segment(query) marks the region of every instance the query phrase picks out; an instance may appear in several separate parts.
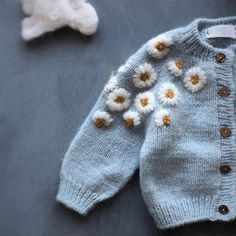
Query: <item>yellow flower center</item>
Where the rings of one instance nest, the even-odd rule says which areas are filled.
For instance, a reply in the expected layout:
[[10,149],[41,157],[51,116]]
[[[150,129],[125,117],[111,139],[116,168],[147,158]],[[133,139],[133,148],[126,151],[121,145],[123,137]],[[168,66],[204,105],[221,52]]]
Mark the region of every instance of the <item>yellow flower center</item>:
[[166,49],[166,45],[162,42],[157,42],[155,46],[155,48],[159,51],[164,51]]
[[142,81],[146,81],[150,79],[150,74],[147,72],[143,73],[142,73],[140,77],[141,82]]
[[163,117],[163,124],[166,126],[170,125],[171,121],[171,119],[169,115],[167,115]]
[[181,61],[180,60],[176,60],[175,64],[178,69],[183,69],[184,65],[185,64]]
[[116,96],[118,97],[114,100],[116,103],[120,103],[120,104],[124,103],[125,99],[123,96]]
[[192,84],[196,85],[199,81],[200,80],[198,75],[193,75],[192,77],[191,75],[191,80]]
[[148,98],[144,98],[140,100],[141,105],[144,107],[148,105],[149,103],[149,102]]
[[172,99],[175,95],[174,91],[172,89],[168,89],[166,95],[166,97]]
[[99,118],[95,120],[95,123],[96,127],[101,128],[105,126],[106,124],[106,120],[101,118]]
[[130,118],[130,119],[125,120],[125,125],[128,129],[129,128],[133,127],[134,123],[134,120]]

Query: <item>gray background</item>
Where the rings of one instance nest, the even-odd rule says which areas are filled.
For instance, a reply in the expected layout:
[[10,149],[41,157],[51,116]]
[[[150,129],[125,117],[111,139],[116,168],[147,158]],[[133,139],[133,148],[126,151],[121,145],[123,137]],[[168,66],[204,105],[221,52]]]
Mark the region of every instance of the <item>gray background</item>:
[[95,36],[89,38],[67,28],[63,29],[39,39],[31,43],[24,43],[20,37],[20,24],[23,17],[19,0],[0,0],[0,236],[130,236],[179,235],[224,236],[236,234],[236,222],[226,223],[212,222],[206,222],[189,225],[162,232],[157,230],[151,217],[148,213],[141,196],[137,173],[125,188],[113,198],[98,205],[88,217],[82,217],[72,211],[65,208],[55,201],[59,179],[59,173],[63,156],[76,132],[95,102],[101,90],[111,71],[119,66],[145,42],[153,36],[164,31],[187,24],[195,18],[199,16],[213,18],[236,15],[236,0],[104,0],[90,1],[96,8],[100,18],[99,28]]

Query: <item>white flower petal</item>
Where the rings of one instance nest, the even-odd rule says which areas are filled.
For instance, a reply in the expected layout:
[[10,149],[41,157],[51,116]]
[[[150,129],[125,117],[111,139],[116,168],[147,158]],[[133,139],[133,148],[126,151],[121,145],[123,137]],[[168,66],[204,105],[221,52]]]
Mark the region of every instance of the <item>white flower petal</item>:
[[145,63],[141,65],[136,69],[135,68],[135,73],[133,76],[133,82],[135,87],[139,88],[143,88],[150,87],[156,82],[157,76],[157,75],[154,69],[151,64],[147,63]]
[[100,128],[110,125],[113,120],[110,115],[109,113],[102,111],[97,110],[94,114],[93,116],[93,120],[96,126],[96,127]]
[[111,76],[106,84],[105,83],[104,91],[108,93],[109,92],[110,92],[117,87],[118,81],[116,77],[112,75]]
[[178,77],[182,76],[183,72],[183,68],[182,70],[181,65],[182,62],[178,60],[176,61],[170,61],[168,64],[168,69],[171,73],[173,75],[176,77]]
[[150,40],[147,44],[147,50],[148,54],[155,58],[156,58],[160,59],[167,55],[170,49],[170,47],[173,43],[171,38],[167,35],[165,34],[161,34],[156,37]]
[[158,97],[161,102],[165,105],[169,105],[173,106],[177,105],[180,99],[180,95],[178,90],[175,85],[169,82],[166,82],[161,85],[159,90],[158,93]]
[[206,85],[207,81],[205,73],[201,68],[197,67],[191,67],[186,73],[185,77],[183,81],[187,90],[192,92],[193,93],[200,91],[205,85]]
[[129,65],[127,64],[123,64],[125,65],[121,65],[118,69],[117,72],[120,73],[121,73],[125,72]]
[[149,113],[154,110],[155,106],[155,98],[152,92],[147,91],[147,92],[140,93],[136,96],[135,101],[135,105],[137,109],[140,113],[146,114]]
[[165,126],[169,126],[171,122],[171,117],[168,110],[164,109],[163,109],[159,111],[155,114],[155,122],[158,127]]
[[123,88],[117,88],[119,89],[114,89],[108,96],[106,103],[111,111],[121,111],[127,109],[130,104],[130,93],[129,93]]
[[135,56],[130,56],[126,62],[118,68],[117,72],[120,73],[124,73],[127,69],[128,71],[128,69],[133,61],[133,57]]
[[129,127],[136,126],[140,125],[141,122],[140,117],[138,113],[134,111],[128,111],[124,113],[123,117],[126,123],[126,126]]

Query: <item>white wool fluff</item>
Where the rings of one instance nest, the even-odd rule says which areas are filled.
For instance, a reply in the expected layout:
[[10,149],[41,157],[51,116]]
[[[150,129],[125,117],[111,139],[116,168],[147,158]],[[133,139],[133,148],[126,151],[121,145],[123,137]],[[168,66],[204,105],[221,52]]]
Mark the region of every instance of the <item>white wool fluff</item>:
[[38,37],[42,35],[47,32],[53,31],[62,27],[66,26],[70,26],[72,29],[77,30],[86,35],[90,35],[96,32],[98,23],[98,18],[97,14],[95,10],[91,4],[87,3],[87,0],[22,0],[23,10],[28,17],[24,18],[22,22],[22,36],[24,40],[28,41]]

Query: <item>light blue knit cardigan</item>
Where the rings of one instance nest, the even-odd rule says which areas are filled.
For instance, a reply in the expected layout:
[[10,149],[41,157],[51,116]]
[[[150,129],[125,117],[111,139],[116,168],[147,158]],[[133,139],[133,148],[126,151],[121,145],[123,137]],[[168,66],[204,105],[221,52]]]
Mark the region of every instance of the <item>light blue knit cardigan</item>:
[[127,62],[111,75],[95,105],[72,142],[63,162],[61,173],[61,178],[57,200],[84,216],[95,204],[111,197],[119,191],[127,182],[139,167],[140,173],[140,184],[143,196],[149,210],[159,228],[169,228],[187,223],[205,220],[217,220],[228,221],[236,218],[236,131],[235,84],[236,78],[235,61],[236,41],[228,38],[206,39],[206,29],[211,26],[221,24],[236,25],[236,16],[217,19],[197,19],[185,27],[178,28],[159,35],[145,43]]

